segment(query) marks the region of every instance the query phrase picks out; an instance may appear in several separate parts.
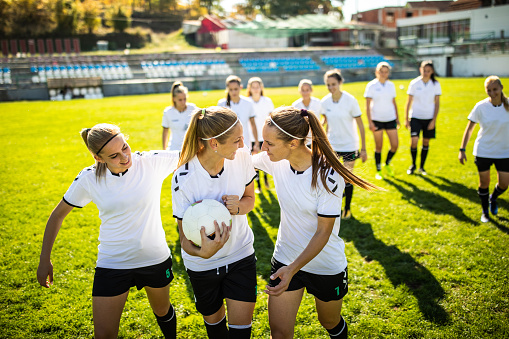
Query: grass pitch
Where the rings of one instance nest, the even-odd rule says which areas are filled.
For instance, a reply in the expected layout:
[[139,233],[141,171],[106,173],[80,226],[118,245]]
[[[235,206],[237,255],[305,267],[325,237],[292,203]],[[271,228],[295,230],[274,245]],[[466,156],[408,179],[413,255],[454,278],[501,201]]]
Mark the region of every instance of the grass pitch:
[[[467,147],[468,164],[462,167],[457,160],[458,150],[468,114],[476,102],[484,98],[483,78],[446,79],[441,80],[443,92],[437,126],[437,140],[432,140],[426,168],[429,176],[408,176],[405,172],[410,163],[409,132],[403,128],[399,130],[400,147],[392,162],[397,174],[393,179],[377,182],[386,192],[367,193],[355,188],[352,206],[353,219],[342,221],[340,235],[345,241],[349,265],[350,289],[344,301],[343,314],[348,322],[350,338],[509,338],[509,193],[501,195],[499,216],[485,225],[479,222],[481,210],[476,191],[478,179],[472,155],[473,139]],[[0,140],[4,153],[0,175],[0,283],[0,338],[88,338],[93,336],[91,294],[100,222],[95,204],[74,210],[65,221],[55,244],[52,257],[55,271],[55,284],[48,290],[37,285],[36,272],[46,220],[79,171],[93,162],[78,133],[80,129],[102,122],[118,123],[131,138],[129,142],[133,150],[161,149],[161,112],[170,102],[170,96],[166,94],[58,102],[24,102],[0,104],[1,117]],[[161,207],[167,241],[173,253],[175,278],[171,287],[171,298],[178,316],[179,338],[202,338],[206,336],[202,320],[194,307],[192,290],[183,267],[175,222],[172,218],[170,184],[168,179],[163,188]],[[279,224],[279,211],[275,190],[264,190],[248,217],[255,234],[259,289],[263,290],[270,272],[270,260]],[[162,337],[143,291],[132,289],[122,316],[119,337],[124,338],[147,338]],[[295,338],[327,338],[327,332],[318,324],[312,296],[305,293],[296,324]],[[267,297],[260,291],[253,322],[253,338],[268,338]],[[373,136],[366,130],[369,160],[364,164],[357,162],[355,172],[373,182],[375,173]],[[276,107],[298,99],[297,88],[266,88],[266,95],[272,98]],[[223,91],[191,92],[188,99],[201,107],[213,105],[224,95]],[[366,82],[346,84],[342,87],[358,99],[364,112],[363,92]],[[398,88],[397,101],[402,120],[408,80],[394,81]],[[321,98],[327,93],[325,86],[315,86],[314,95]],[[383,160],[388,149],[385,139]],[[509,79],[501,79],[508,86]]]

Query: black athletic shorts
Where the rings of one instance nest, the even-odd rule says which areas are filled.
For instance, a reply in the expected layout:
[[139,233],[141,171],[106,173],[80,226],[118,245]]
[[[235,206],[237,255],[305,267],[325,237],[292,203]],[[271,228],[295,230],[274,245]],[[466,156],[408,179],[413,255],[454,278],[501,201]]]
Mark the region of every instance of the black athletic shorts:
[[174,278],[172,270],[172,259],[171,256],[162,263],[144,267],[131,269],[115,269],[96,267],[94,279],[92,296],[99,296],[110,297],[120,295],[128,291],[131,287],[136,286],[139,291],[145,286],[155,288],[159,288],[164,287],[170,283]]
[[[262,146],[263,142],[264,141],[259,141],[258,143],[260,151],[261,151]],[[251,142],[252,149],[254,148],[255,142]]]
[[336,153],[341,160],[341,156],[342,157],[344,162],[353,161],[354,161],[359,158],[360,158],[360,153],[357,149],[356,151],[350,152],[336,152]]
[[481,172],[489,170],[492,164],[493,165],[494,164],[497,171],[500,172],[509,172],[509,158],[501,158],[499,159],[491,158],[475,157],[475,163],[477,167],[479,172]]
[[411,126],[411,137],[419,137],[420,132],[422,129],[423,134],[423,138],[430,139],[435,138],[436,131],[436,127],[430,130],[428,130],[428,126],[432,119],[425,119],[411,118],[410,124]]
[[395,120],[386,122],[377,121],[373,120],[374,126],[375,124],[376,130],[374,131],[384,130],[382,129],[388,130],[397,129],[397,123],[396,118]]
[[196,307],[199,312],[205,316],[212,315],[220,309],[224,302],[225,298],[239,301],[250,302],[256,302],[257,292],[256,261],[255,253],[251,255],[231,264],[214,269],[205,271],[194,271],[187,269],[188,274],[194,291]]
[[[335,275],[319,275],[306,272],[300,270],[294,275],[288,287],[287,291],[294,291],[305,287],[308,293],[312,294],[318,299],[325,302],[336,300],[340,300],[348,293],[348,277],[347,268],[342,272]],[[271,260],[271,275],[275,273],[277,270],[285,265],[273,258]],[[280,281],[279,277],[275,280],[270,280],[269,285],[273,287],[277,286]]]

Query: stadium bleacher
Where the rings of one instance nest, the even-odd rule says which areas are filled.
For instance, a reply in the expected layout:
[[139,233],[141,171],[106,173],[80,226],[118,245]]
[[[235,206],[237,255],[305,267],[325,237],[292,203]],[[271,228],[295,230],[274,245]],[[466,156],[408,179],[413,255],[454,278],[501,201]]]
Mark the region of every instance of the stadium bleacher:
[[348,56],[341,55],[337,56],[323,56],[320,58],[325,65],[336,68],[343,69],[354,69],[371,68],[375,68],[378,63],[383,61],[387,62],[393,66],[389,60],[385,59],[383,55],[362,55]]
[[242,66],[248,73],[269,72],[276,72],[282,69],[285,71],[300,71],[319,70],[320,66],[310,57],[292,58],[286,57],[284,58],[250,58],[240,59],[239,62]]
[[196,76],[200,77],[208,75],[212,76],[217,75],[221,75],[226,76],[231,74],[232,70],[228,64],[224,60],[218,59],[208,59],[204,60],[186,60],[182,61],[170,60],[141,61],[141,67],[144,73],[147,78],[173,78],[181,76],[192,77]]
[[32,75],[32,83],[45,83],[47,79],[60,78],[75,78],[100,77],[104,80],[109,80],[132,79],[133,75],[131,70],[127,62],[112,62],[90,63],[59,63],[55,62],[52,64],[40,64],[30,66],[30,71]]

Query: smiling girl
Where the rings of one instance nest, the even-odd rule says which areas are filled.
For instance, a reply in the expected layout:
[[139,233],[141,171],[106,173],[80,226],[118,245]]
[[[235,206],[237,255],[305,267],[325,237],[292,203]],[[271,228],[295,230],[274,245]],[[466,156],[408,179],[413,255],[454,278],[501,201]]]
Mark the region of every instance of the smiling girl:
[[132,153],[124,135],[117,126],[108,124],[98,124],[92,128],[82,130],[81,135],[96,164],[82,170],[75,179],[61,201],[52,212],[46,226],[37,274],[39,285],[49,288],[53,283],[53,266],[51,260],[52,247],[65,217],[75,208],[81,208],[93,201],[97,205],[101,221],[97,262],[96,266],[92,293],[93,313],[95,338],[117,338],[121,315],[131,287],[136,286],[138,290],[145,288],[146,294],[161,330],[166,338],[176,338],[176,315],[169,299],[169,285],[173,278],[171,253],[166,242],[160,214],[160,197],[163,180],[177,168],[178,152],[162,151],[154,152]]

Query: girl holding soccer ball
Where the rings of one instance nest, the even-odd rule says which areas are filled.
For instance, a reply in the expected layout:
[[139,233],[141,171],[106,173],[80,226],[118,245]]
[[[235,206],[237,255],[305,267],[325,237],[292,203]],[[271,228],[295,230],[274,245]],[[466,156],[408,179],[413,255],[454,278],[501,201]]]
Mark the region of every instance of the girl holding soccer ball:
[[[255,173],[249,150],[244,147],[244,129],[239,117],[230,109],[221,107],[210,107],[195,111],[191,119],[189,128],[186,134],[177,169],[172,179],[172,197],[173,215],[177,219],[183,260],[195,294],[196,308],[203,316],[207,332],[209,338],[249,338],[251,333],[251,323],[257,295],[256,262],[253,244],[254,238],[252,230],[249,226],[246,214],[253,209],[255,200],[254,183]],[[186,209],[194,203],[204,199],[211,199],[223,202],[232,216],[232,225],[216,225],[215,239],[209,239],[202,229],[202,247],[196,246],[186,238],[182,228],[182,220]],[[225,302],[228,310],[228,319],[226,319]]]
[[[325,73],[324,77],[324,81],[330,93],[322,99],[321,103],[322,107],[321,113],[324,115],[327,126],[327,134],[333,149],[343,161],[345,166],[348,170],[353,171],[355,160],[361,158],[362,162],[366,162],[367,158],[364,126],[361,117],[362,112],[356,99],[350,94],[340,89],[343,82],[343,77],[338,69],[334,69]],[[350,209],[353,193],[353,184],[347,181],[345,189],[345,206],[342,212],[342,218],[347,219],[351,217],[351,213]],[[359,130],[361,145],[359,152],[359,136],[356,129]]]
[[[246,145],[249,149],[251,146],[251,142],[258,141],[258,134],[255,117],[256,116],[252,102],[245,97],[240,95],[242,85],[240,77],[231,74],[226,80],[225,84],[226,86],[226,98],[220,99],[218,102],[218,106],[228,108],[235,112],[244,128],[243,134]],[[252,149],[253,152],[259,152],[259,145],[255,142]],[[251,128],[252,134],[249,133],[248,126]],[[253,135],[253,139],[251,139],[251,135]]]
[[163,181],[176,169],[179,153],[167,151],[132,153],[124,135],[117,126],[108,124],[98,124],[92,128],[82,130],[81,135],[87,147],[96,161],[95,165],[83,169],[74,180],[62,199],[51,214],[46,226],[37,274],[38,282],[44,287],[49,287],[53,282],[53,266],[50,259],[53,245],[63,221],[74,207],[81,208],[93,201],[97,205],[101,222],[99,238],[100,242],[92,292],[93,313],[95,338],[110,338],[117,337],[121,315],[131,287],[144,288],[151,306],[161,330],[166,338],[176,338],[176,314],[169,300],[169,285],[173,278],[171,253],[166,242],[160,214],[160,194]]
[[430,139],[435,139],[435,130],[440,101],[441,89],[440,83],[437,81],[433,64],[431,60],[427,60],[422,62],[419,70],[421,75],[410,82],[407,92],[408,96],[405,111],[405,127],[411,131],[411,147],[412,165],[407,169],[407,174],[413,174],[417,168],[416,165],[418,141],[421,130],[423,136],[420,163],[420,167],[418,171],[421,175],[428,175],[424,168],[425,163],[428,153]]
[[[327,138],[324,129],[315,115],[304,109],[300,110],[293,107],[280,107],[270,114],[263,129],[264,142],[261,153],[253,156],[254,166],[273,176],[281,211],[281,220],[272,261],[270,282],[266,289],[268,300],[269,321],[272,339],[292,338],[297,314],[305,288],[314,296],[319,321],[332,338],[347,338],[347,325],[341,314],[342,301],[348,290],[347,263],[344,250],[344,243],[339,235],[342,194],[347,181],[367,190],[376,189],[376,187],[351,173],[339,160]],[[305,141],[310,129],[312,133],[312,149],[306,146]]]
[[400,125],[395,97],[396,97],[396,92],[394,84],[388,80],[391,68],[387,62],[380,62],[376,68],[376,78],[367,84],[364,95],[366,99],[366,113],[369,124],[369,129],[373,131],[375,143],[375,160],[377,172],[376,179],[383,179],[382,167],[381,164],[383,140],[383,131],[385,131],[389,139],[390,146],[384,167],[385,175],[394,176],[393,170],[390,163],[398,147],[398,138],[397,129]]
[[[180,150],[182,147],[182,143],[187,129],[189,125],[190,118],[192,113],[197,108],[195,104],[187,102],[188,89],[179,80],[178,82],[173,83],[171,91],[173,106],[166,107],[163,113],[162,127],[163,125],[162,141],[163,149],[176,150]],[[169,147],[168,144],[168,135],[171,130]]]
[[[481,201],[482,209],[481,222],[488,222],[490,219],[489,214],[490,210],[493,215],[498,215],[498,208],[497,197],[507,190],[509,183],[509,144],[508,140],[509,130],[509,103],[507,98],[502,91],[503,87],[500,79],[496,76],[489,76],[485,81],[484,85],[488,98],[481,101],[476,104],[468,117],[468,121],[461,144],[458,157],[461,164],[465,164],[467,159],[465,151],[469,140],[476,124],[479,123],[480,127],[474,146],[473,153],[478,170],[479,176],[479,181],[478,194]],[[498,181],[491,195],[489,194],[490,174],[490,168],[494,163],[498,177]]]
[[[252,148],[254,148],[254,144],[257,143],[260,149],[263,142],[263,139],[261,133],[263,126],[268,115],[275,109],[272,100],[268,97],[263,95],[264,87],[262,79],[258,77],[253,77],[248,80],[247,89],[248,100],[252,102],[254,108],[256,125],[258,134],[258,140],[255,140],[253,135],[251,133],[252,143]],[[261,192],[261,183],[260,172],[257,170],[257,179],[258,189],[256,189],[256,193]],[[269,187],[268,175],[265,173],[264,178],[265,188]]]

